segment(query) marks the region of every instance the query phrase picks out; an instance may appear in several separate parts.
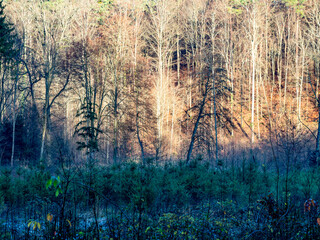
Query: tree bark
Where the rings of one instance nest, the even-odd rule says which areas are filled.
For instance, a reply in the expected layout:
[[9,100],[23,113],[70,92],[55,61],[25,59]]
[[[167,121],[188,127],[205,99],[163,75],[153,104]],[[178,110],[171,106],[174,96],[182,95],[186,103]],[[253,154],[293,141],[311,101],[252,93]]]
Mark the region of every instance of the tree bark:
[[207,97],[208,93],[209,83],[209,78],[208,76],[205,87],[205,91],[201,104],[199,108],[199,112],[197,118],[196,123],[195,123],[191,138],[188,150],[186,162],[189,163],[193,149],[194,144],[196,135],[198,128],[200,120],[203,118],[203,112]]
[[11,161],[11,167],[13,167],[14,163],[14,156],[15,148],[15,144],[16,120],[16,101],[17,87],[19,75],[18,70],[18,63],[16,63],[16,76],[14,81],[13,104],[13,113],[12,134],[12,144]]

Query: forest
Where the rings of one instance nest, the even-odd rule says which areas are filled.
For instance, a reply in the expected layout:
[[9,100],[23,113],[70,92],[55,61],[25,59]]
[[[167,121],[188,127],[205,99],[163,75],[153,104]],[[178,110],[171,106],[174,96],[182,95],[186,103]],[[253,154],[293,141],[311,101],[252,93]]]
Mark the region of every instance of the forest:
[[0,0],[0,239],[213,239],[320,239],[320,127],[320,0]]

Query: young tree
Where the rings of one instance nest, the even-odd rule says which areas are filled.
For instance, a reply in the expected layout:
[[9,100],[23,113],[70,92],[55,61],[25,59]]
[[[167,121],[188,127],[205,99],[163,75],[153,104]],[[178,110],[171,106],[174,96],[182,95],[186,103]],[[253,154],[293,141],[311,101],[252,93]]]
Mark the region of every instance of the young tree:
[[172,27],[173,21],[173,4],[167,1],[161,0],[147,5],[147,9],[145,18],[146,28],[144,39],[145,38],[149,49],[148,53],[152,60],[152,68],[155,69],[155,96],[156,102],[155,111],[157,122],[157,138],[155,146],[156,150],[156,157],[158,160],[161,156],[161,152],[163,147],[165,129],[164,120],[167,115],[168,97],[171,84],[169,71],[171,64],[173,49],[172,50],[175,32]]

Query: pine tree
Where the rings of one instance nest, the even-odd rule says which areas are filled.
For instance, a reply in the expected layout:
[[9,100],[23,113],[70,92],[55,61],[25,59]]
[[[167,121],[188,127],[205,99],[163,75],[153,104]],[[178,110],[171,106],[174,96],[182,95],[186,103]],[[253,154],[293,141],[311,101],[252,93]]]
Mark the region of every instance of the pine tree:
[[90,99],[85,98],[83,104],[82,104],[80,109],[77,113],[76,117],[82,118],[81,119],[75,128],[75,134],[76,134],[83,139],[82,140],[77,142],[78,146],[78,150],[86,149],[86,154],[89,155],[99,150],[98,143],[98,135],[102,131],[97,127],[95,125],[97,119],[97,115],[94,110],[93,105]]
[[13,24],[9,23],[6,18],[6,16],[4,12],[5,7],[3,4],[3,0],[0,0],[0,57],[4,60],[11,60],[16,57],[18,51],[19,50],[15,49],[15,44],[16,34],[14,33],[14,29]]

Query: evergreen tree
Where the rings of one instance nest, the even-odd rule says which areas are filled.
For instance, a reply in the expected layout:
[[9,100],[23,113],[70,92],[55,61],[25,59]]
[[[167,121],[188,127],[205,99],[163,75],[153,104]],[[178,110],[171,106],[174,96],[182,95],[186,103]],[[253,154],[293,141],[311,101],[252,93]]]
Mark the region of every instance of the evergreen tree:
[[6,16],[4,12],[5,7],[3,3],[3,0],[0,0],[0,55],[2,59],[6,60],[10,60],[16,57],[18,51],[19,50],[15,49],[15,42],[16,34],[14,34],[14,29],[13,24],[9,23],[6,18]]
[[90,99],[85,98],[83,103],[81,107],[76,116],[76,117],[80,117],[81,119],[75,128],[75,134],[76,134],[83,139],[82,140],[77,142],[78,146],[78,150],[86,149],[86,154],[91,154],[99,150],[98,143],[98,134],[102,132],[101,131],[98,127],[94,126],[96,125],[97,115],[94,110],[93,105],[90,100]]
[[[8,21],[4,12],[5,7],[3,1],[4,0],[0,0],[0,73],[1,77],[0,84],[0,142],[1,147],[0,150],[5,153],[9,153],[11,148],[12,163],[13,165],[13,160],[15,149],[14,150],[16,120],[15,107],[18,79],[18,57],[19,49],[16,47],[17,43],[17,36],[14,32],[14,28],[12,24]],[[9,123],[3,119],[5,111],[4,110],[8,107],[8,103],[7,99],[12,97],[13,103],[12,109],[14,109],[12,115],[13,120],[12,123],[12,131],[8,132],[9,128],[5,125]],[[4,154],[1,158],[1,163],[6,156]],[[12,78],[12,81],[9,79]]]

